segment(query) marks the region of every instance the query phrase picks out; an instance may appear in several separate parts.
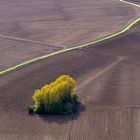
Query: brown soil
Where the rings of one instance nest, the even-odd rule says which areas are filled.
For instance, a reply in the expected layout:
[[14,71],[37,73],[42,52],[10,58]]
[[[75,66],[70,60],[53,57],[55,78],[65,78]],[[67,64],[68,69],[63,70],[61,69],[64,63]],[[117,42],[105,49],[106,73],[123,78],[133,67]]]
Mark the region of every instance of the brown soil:
[[[87,48],[64,53],[56,56],[33,64],[14,72],[1,77],[0,82],[0,127],[0,139],[5,140],[14,139],[35,140],[78,140],[76,139],[85,140],[138,140],[140,136],[140,123],[139,119],[140,115],[140,74],[140,26],[138,26],[130,32],[113,40]],[[26,104],[32,104],[31,97],[35,89],[39,88],[45,84],[50,82],[57,78],[60,74],[71,74],[78,82],[78,91],[79,99],[82,103],[78,113],[74,117],[50,116],[31,116],[27,114]]]
[[20,1],[16,0],[1,0],[0,3],[0,70],[2,70],[36,57],[53,52],[59,49],[63,49],[65,47],[70,47],[84,43],[92,41],[96,39],[112,33],[117,31],[137,16],[140,11],[136,8],[120,2],[117,0],[85,0],[38,0],[24,0]]
[[88,42],[95,39],[118,30],[128,22],[134,18],[135,18],[136,11],[130,6],[116,0],[105,0],[107,1],[102,0],[98,1],[94,0],[67,0],[69,1],[63,0],[45,0],[47,1],[42,0],[36,1],[38,0],[22,0],[22,2],[17,0],[9,0],[5,1],[1,0],[0,3],[0,33],[4,35],[23,38],[34,40],[36,40],[57,46],[71,46],[82,43]]
[[140,4],[140,0],[127,0],[131,2]]

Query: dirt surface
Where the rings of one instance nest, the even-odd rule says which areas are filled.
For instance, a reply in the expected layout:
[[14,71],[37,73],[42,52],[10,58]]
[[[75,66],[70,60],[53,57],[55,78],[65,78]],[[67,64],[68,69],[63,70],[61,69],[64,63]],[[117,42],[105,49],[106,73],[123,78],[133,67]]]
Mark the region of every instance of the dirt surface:
[[133,19],[137,17],[140,13],[140,12],[137,8],[128,5],[117,0],[82,0],[21,0],[23,1],[15,0],[0,0],[0,71],[10,67],[33,58],[58,50],[62,49],[66,47],[70,47],[95,40],[96,39],[112,33],[117,31],[124,26]]
[[0,67],[0,71],[5,69],[16,65],[20,63],[32,59],[30,58],[34,58],[53,52],[63,48],[59,48],[54,46],[47,45],[43,45],[34,43],[24,42],[24,41],[22,42],[13,40],[1,39],[0,37]]
[[[0,77],[0,127],[0,139],[3,140],[15,139],[20,140],[69,140],[94,140],[139,140],[140,134],[140,85],[140,38],[140,26],[138,26],[130,32],[113,40],[102,43],[92,47],[73,51],[64,53],[42,61],[33,64],[19,70]],[[79,99],[82,103],[81,107],[79,107],[79,111],[74,117],[50,116],[31,116],[27,114],[26,104],[33,104],[31,97],[35,89],[42,87],[46,83],[48,83],[56,79],[61,74],[69,74],[77,80],[78,84],[78,91]]]
[[33,40],[37,40],[41,42],[46,42],[53,45],[58,46],[71,46],[82,43],[88,42],[105,35],[114,32],[119,29],[136,16],[136,11],[130,6],[116,0],[105,0],[107,1],[101,0],[98,1],[94,0],[68,0],[70,1],[62,0],[45,0],[47,1],[42,0],[38,1],[39,0],[22,0],[22,2],[17,0],[9,0],[5,1],[1,0],[0,3],[0,34],[8,36],[24,38]]
[[140,4],[140,0],[127,0],[130,2],[136,3]]

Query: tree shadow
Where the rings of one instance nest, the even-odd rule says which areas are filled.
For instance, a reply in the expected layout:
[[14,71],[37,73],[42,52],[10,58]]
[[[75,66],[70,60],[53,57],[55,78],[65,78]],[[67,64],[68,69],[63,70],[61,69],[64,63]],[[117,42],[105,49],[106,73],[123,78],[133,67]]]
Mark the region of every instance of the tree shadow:
[[83,104],[79,103],[78,102],[77,108],[77,112],[76,110],[75,114],[69,115],[54,115],[56,114],[50,115],[52,114],[39,115],[40,118],[44,121],[48,123],[54,123],[54,122],[58,124],[66,124],[71,121],[78,119],[78,118],[82,113],[83,112],[87,109],[86,108]]

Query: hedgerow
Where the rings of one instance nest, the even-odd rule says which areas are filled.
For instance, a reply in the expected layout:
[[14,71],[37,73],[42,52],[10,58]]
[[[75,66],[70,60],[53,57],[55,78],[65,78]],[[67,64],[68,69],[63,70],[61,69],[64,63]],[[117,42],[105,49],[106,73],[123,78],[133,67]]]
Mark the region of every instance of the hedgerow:
[[33,101],[34,99],[34,104],[33,106],[29,106],[28,109],[29,113],[46,114],[72,114],[76,111],[77,101],[78,96],[77,96],[75,92],[76,88],[76,83],[74,79],[68,75],[65,75],[61,76],[53,82],[47,85],[47,84],[40,89],[36,90],[32,97]]

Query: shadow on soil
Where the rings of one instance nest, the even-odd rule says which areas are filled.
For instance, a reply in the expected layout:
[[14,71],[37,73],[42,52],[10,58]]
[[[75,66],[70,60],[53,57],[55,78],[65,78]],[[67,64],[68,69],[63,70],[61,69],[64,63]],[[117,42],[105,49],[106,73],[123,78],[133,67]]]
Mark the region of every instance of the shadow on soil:
[[65,124],[69,122],[70,121],[78,119],[78,118],[82,113],[83,112],[87,109],[86,108],[83,104],[80,103],[77,108],[77,110],[75,114],[71,115],[40,115],[41,119],[46,122],[53,123],[54,122],[58,124],[63,124],[64,123]]

